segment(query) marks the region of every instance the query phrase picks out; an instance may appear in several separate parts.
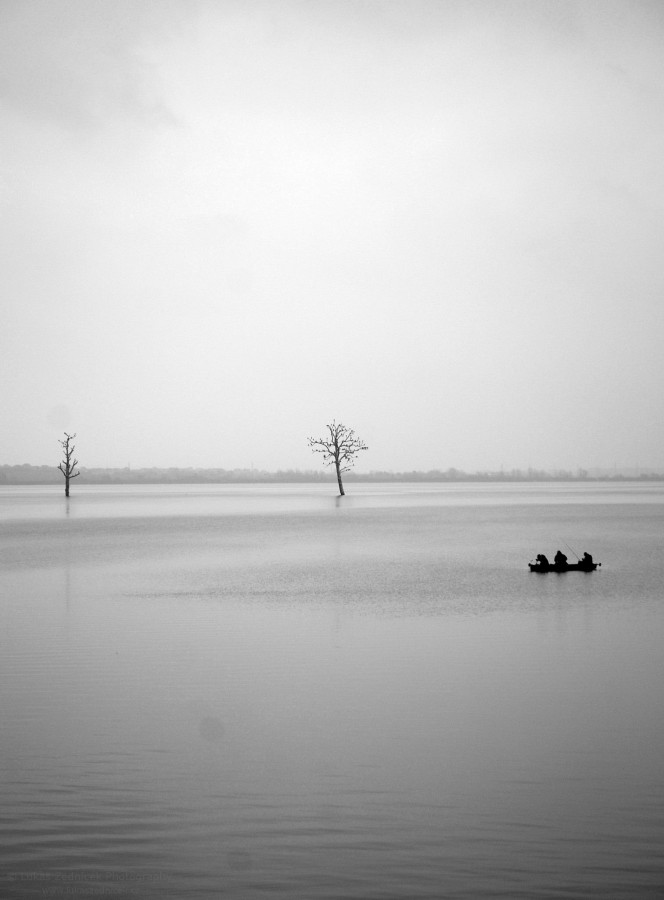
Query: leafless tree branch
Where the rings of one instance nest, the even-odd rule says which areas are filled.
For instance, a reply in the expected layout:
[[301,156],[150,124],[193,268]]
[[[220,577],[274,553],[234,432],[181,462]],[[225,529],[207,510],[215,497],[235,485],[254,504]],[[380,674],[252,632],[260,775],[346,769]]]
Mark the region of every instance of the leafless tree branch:
[[357,437],[353,429],[347,428],[344,424],[334,421],[326,426],[329,433],[329,437],[314,438],[309,436],[308,442],[312,451],[323,455],[324,464],[335,466],[339,488],[341,496],[345,494],[341,477],[342,473],[349,471],[354,464],[356,455],[361,451],[368,449],[367,445]]
[[74,471],[78,464],[78,460],[74,456],[75,447],[72,440],[76,437],[75,433],[71,435],[65,432],[65,440],[58,440],[63,449],[64,457],[58,466],[58,468],[62,473],[65,479],[65,496],[69,497],[69,488],[70,480],[80,475],[80,472]]

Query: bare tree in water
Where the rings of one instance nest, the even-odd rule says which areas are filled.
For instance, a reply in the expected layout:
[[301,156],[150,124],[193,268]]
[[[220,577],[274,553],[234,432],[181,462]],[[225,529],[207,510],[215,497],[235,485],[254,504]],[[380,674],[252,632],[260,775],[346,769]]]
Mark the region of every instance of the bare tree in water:
[[65,432],[65,439],[60,441],[64,454],[64,458],[58,467],[65,479],[65,496],[69,498],[70,492],[70,480],[78,476],[80,472],[74,470],[78,464],[78,460],[74,458],[75,447],[73,443],[76,434],[70,435]]
[[334,464],[340,493],[343,497],[345,493],[342,481],[342,473],[349,471],[354,464],[356,455],[361,451],[369,448],[356,436],[354,430],[348,428],[344,425],[334,421],[326,426],[330,436],[319,438],[307,438],[311,451],[323,454],[324,465],[330,465]]

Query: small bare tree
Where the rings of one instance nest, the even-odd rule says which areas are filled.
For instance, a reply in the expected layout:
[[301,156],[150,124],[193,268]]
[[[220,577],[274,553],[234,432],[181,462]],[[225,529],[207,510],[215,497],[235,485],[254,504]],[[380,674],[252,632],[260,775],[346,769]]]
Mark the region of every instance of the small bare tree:
[[340,495],[345,495],[341,474],[351,469],[355,461],[355,457],[360,451],[369,449],[365,443],[356,436],[354,430],[348,428],[344,425],[334,421],[326,426],[330,437],[316,438],[307,438],[311,451],[323,454],[324,465],[335,465],[336,472]]
[[70,480],[78,476],[80,472],[74,470],[78,464],[78,460],[74,458],[75,445],[72,443],[77,434],[70,435],[65,432],[65,439],[60,441],[64,454],[64,458],[58,467],[65,479],[65,496],[69,498],[70,492]]

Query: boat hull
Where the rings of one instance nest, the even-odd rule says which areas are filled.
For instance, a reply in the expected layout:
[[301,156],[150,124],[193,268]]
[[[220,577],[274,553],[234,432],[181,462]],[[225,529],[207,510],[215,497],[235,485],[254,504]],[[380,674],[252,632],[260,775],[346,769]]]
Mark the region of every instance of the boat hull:
[[580,563],[576,563],[560,565],[553,564],[545,565],[538,563],[528,563],[531,572],[542,573],[562,573],[572,571],[592,572],[596,570],[601,563],[594,563],[590,564]]

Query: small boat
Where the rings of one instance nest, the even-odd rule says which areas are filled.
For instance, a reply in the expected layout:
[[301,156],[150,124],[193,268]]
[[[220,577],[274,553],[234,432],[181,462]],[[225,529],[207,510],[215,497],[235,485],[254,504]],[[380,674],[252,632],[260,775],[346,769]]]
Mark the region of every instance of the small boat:
[[577,563],[551,564],[543,564],[539,562],[528,564],[531,572],[542,573],[562,573],[570,571],[576,571],[591,572],[596,570],[602,563],[589,563],[581,561]]

